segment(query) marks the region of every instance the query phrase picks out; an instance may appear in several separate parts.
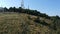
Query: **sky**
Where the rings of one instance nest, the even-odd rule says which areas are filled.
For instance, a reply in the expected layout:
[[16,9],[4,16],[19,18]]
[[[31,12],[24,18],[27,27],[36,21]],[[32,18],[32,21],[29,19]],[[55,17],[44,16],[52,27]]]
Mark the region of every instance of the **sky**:
[[[29,9],[38,10],[39,12],[48,14],[50,16],[56,16],[56,15],[60,16],[60,0],[24,0],[24,7],[27,8],[28,8],[29,5]],[[20,7],[21,5],[21,0],[0,0],[0,7],[8,7],[6,8],[13,7]]]

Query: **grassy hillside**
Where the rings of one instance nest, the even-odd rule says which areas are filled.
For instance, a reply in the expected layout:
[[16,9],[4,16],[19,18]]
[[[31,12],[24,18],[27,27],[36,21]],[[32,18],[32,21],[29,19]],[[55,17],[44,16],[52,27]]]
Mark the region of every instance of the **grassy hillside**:
[[[0,34],[60,34],[60,29],[57,27],[59,29],[55,30],[53,30],[55,29],[50,26],[53,26],[53,20],[42,17],[40,17],[36,16],[23,13],[0,13]],[[59,24],[58,26],[60,27]],[[59,19],[59,21],[60,21],[60,20]]]

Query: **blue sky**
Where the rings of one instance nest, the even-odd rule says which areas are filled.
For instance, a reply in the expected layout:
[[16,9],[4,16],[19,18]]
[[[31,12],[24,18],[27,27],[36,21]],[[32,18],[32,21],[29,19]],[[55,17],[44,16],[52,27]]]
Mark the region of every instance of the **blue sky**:
[[[37,10],[43,13],[45,13],[51,16],[59,15],[60,17],[60,0],[24,0],[24,4],[25,8],[28,8],[28,4],[30,9],[32,9]],[[15,7],[13,6],[17,7],[20,7],[21,5],[21,0],[0,0],[0,7],[5,7],[9,8],[10,7]]]

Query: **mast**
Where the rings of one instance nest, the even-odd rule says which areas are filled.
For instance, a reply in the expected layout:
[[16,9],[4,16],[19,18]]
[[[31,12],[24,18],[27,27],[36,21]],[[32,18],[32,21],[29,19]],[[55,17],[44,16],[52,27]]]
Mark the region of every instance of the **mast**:
[[24,0],[21,0],[21,8],[24,8]]

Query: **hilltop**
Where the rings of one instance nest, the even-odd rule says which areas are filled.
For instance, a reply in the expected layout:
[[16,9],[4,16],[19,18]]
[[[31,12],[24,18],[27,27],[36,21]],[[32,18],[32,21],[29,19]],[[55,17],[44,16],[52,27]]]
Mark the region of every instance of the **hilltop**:
[[40,11],[35,10],[25,9],[20,8],[22,7],[18,8],[14,8],[16,7],[12,8],[12,7],[8,9],[5,7],[4,10],[4,12],[1,12],[0,15],[0,34],[60,34],[60,17],[58,16],[49,16],[43,13],[38,12]]

